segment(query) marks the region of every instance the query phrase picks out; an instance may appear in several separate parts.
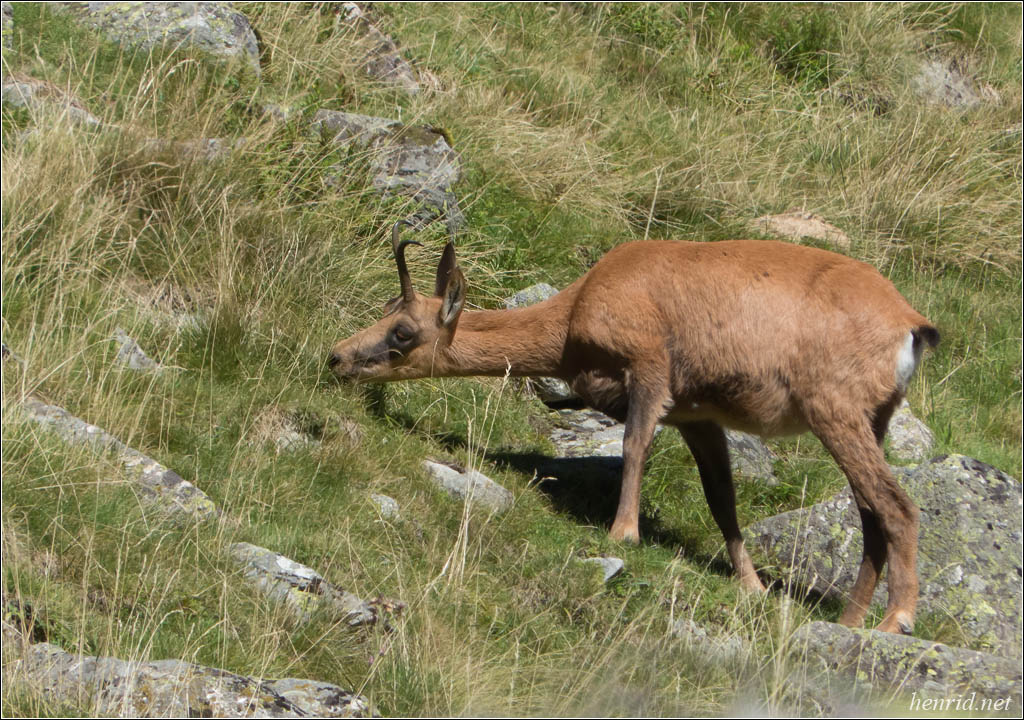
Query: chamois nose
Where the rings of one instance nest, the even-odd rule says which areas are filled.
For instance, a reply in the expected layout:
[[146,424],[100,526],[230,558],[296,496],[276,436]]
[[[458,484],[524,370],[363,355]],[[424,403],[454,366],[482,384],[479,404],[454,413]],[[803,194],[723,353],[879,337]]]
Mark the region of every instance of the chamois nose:
[[341,361],[341,357],[336,353],[332,352],[329,356],[328,361],[328,367],[333,370]]

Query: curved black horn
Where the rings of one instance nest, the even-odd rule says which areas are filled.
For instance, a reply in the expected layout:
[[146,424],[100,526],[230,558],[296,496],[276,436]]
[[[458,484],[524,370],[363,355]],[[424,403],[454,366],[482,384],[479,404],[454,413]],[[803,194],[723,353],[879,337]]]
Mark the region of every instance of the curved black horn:
[[412,244],[423,246],[417,241],[411,240],[399,241],[399,229],[401,225],[412,225],[406,220],[400,220],[393,225],[392,238],[393,250],[395,257],[399,275],[402,299],[406,302],[412,301],[414,294],[411,278],[408,271],[404,255],[406,246]]

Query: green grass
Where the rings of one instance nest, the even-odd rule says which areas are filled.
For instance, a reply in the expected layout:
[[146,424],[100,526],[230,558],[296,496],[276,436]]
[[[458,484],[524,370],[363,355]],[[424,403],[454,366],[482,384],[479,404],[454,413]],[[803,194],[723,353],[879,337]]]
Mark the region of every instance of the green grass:
[[[462,157],[465,178],[455,187],[469,221],[458,240],[472,305],[495,308],[506,295],[540,280],[564,287],[612,246],[642,237],[715,240],[750,234],[751,218],[796,207],[819,213],[851,235],[850,254],[873,263],[942,331],[943,345],[928,357],[908,396],[916,413],[936,431],[937,452],[963,452],[1021,477],[1021,175],[1019,6],[1011,5],[613,5],[378,5],[373,12],[420,72],[432,74],[431,88],[412,98],[367,80],[360,71],[361,45],[324,7],[244,4],[265,45],[261,80],[187,52],[125,52],[37,4],[15,4],[13,49],[3,51],[4,71],[38,76],[74,92],[107,127],[83,130],[34,111],[3,109],[3,337],[25,363],[3,362],[3,598],[32,606],[40,637],[72,651],[139,659],[181,658],[241,673],[316,678],[366,693],[384,715],[714,714],[747,702],[782,713],[804,705],[788,682],[783,650],[791,629],[806,619],[836,619],[841,608],[774,593],[757,600],[744,597],[732,579],[689,452],[671,429],[657,438],[645,476],[643,507],[648,540],[625,548],[606,539],[617,488],[596,481],[563,498],[547,492],[522,459],[549,454],[547,409],[501,380],[439,380],[369,389],[335,385],[323,368],[328,346],[373,321],[397,288],[386,227],[411,209],[405,199],[381,199],[366,187],[367,158],[336,151],[305,132],[310,115],[322,106],[445,127]],[[64,444],[18,414],[18,401],[31,393],[63,406],[172,468],[211,496],[223,513],[220,523],[181,527],[165,522],[139,502],[115,461]],[[362,597],[397,597],[409,605],[393,630],[351,631],[323,614],[304,625],[243,580],[226,549],[241,540],[280,551]],[[845,481],[817,441],[809,436],[776,443],[778,486],[738,485],[742,524],[830,497]],[[999,93],[1001,101],[962,111],[924,105],[908,88],[915,61],[934,51],[951,53]],[[476,466],[514,492],[517,505],[503,516],[469,513],[431,485],[420,466],[425,456]],[[748,645],[737,661],[713,662],[665,634],[673,618],[688,617]],[[114,328],[123,326],[166,371],[139,375],[115,365]],[[16,683],[4,683],[5,715],[74,714]],[[417,287],[428,287],[445,233],[437,226],[408,254]],[[267,429],[290,416],[322,444],[279,454]],[[148,140],[242,139],[214,163]],[[627,571],[607,586],[581,558],[606,553],[624,558]],[[381,522],[368,499],[376,491],[398,499],[402,519]],[[958,631],[925,614],[917,634],[958,643]],[[268,101],[296,108],[289,121],[273,122],[260,109]],[[329,186],[323,174],[340,163],[341,176]]]

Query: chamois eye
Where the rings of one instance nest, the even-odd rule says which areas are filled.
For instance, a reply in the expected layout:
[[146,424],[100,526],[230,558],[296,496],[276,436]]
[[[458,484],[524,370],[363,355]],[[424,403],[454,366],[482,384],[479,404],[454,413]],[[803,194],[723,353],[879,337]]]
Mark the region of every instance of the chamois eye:
[[403,343],[410,342],[413,338],[413,333],[403,326],[396,326],[393,331],[393,335],[396,341]]

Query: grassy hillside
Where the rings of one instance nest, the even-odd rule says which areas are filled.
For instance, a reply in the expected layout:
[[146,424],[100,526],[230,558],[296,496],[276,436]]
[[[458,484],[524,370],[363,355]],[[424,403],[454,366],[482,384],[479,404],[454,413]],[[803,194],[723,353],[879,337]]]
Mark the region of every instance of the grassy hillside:
[[[643,509],[655,540],[622,547],[605,538],[618,488],[594,485],[608,497],[606,519],[581,511],[594,497],[557,504],[514,457],[549,453],[550,412],[512,381],[433,380],[375,388],[341,387],[323,369],[329,345],[375,320],[397,286],[387,229],[414,208],[404,198],[383,199],[367,186],[366,158],[332,149],[306,132],[312,113],[326,107],[445,128],[462,160],[465,177],[455,188],[468,220],[457,241],[472,306],[487,307],[539,280],[564,287],[610,247],[639,237],[711,241],[752,235],[751,219],[795,207],[820,214],[851,236],[850,254],[877,266],[944,335],[910,388],[909,401],[937,435],[937,452],[962,452],[1021,477],[1021,12],[1019,4],[893,5],[376,4],[371,11],[421,75],[424,91],[413,97],[369,80],[360,70],[361,46],[330,4],[256,4],[240,6],[260,33],[262,76],[191,53],[125,51],[40,5],[15,4],[13,47],[3,53],[3,73],[30,75],[71,91],[105,124],[97,129],[3,105],[3,340],[24,362],[3,362],[3,593],[35,608],[38,635],[69,650],[128,658],[179,658],[247,674],[321,679],[365,693],[383,715],[714,714],[748,703],[775,711],[800,706],[785,678],[787,634],[804,619],[837,619],[840,608],[776,592],[755,600],[742,595],[728,572],[722,539],[707,510],[692,459],[674,431],[659,435],[646,470]],[[184,527],[164,522],[138,501],[116,463],[63,443],[23,417],[17,403],[31,393],[67,409],[166,464],[209,494],[222,512],[222,521]],[[245,581],[224,548],[239,540],[273,548],[362,597],[388,596],[408,603],[394,630],[353,631],[322,615],[303,625]],[[843,477],[815,439],[809,436],[779,442],[776,487],[739,484],[740,524],[822,500],[843,486]],[[470,512],[433,487],[420,469],[423,457],[448,458],[481,470],[515,492],[515,508],[501,516]],[[957,110],[925,101],[914,91],[913,75],[928,57],[952,59],[996,98]],[[677,618],[690,618],[747,644],[740,657],[717,662],[665,635]],[[122,327],[167,369],[139,374],[114,363],[114,328]],[[446,231],[437,223],[408,254],[418,287],[429,287]],[[4,715],[63,713],[28,688],[4,683]],[[270,431],[287,417],[322,443],[279,453]],[[160,143],[224,137],[233,148],[214,162]],[[627,572],[607,585],[578,558],[606,553],[624,558]],[[957,644],[955,622],[925,615],[916,634]],[[375,492],[397,499],[402,520],[382,521],[368,497]],[[286,122],[259,111],[268,102],[293,109]],[[325,183],[327,169],[341,163],[341,180]]]

